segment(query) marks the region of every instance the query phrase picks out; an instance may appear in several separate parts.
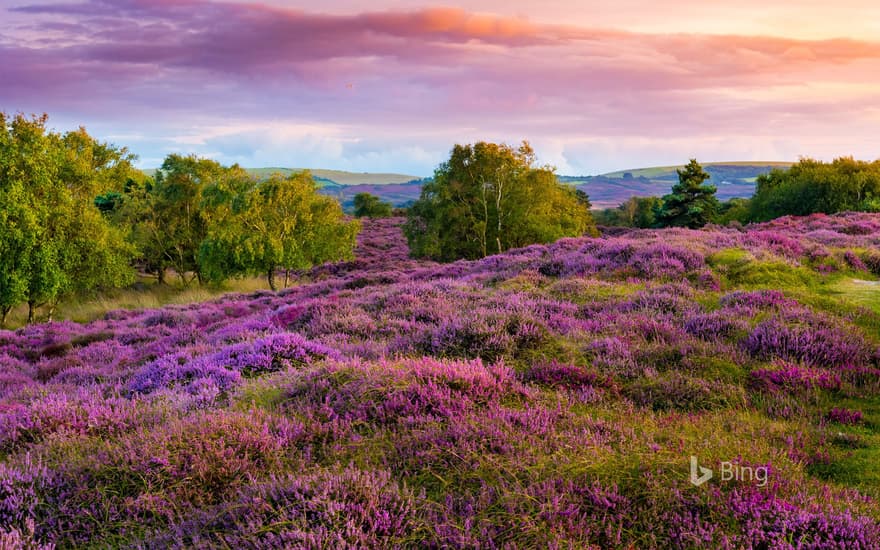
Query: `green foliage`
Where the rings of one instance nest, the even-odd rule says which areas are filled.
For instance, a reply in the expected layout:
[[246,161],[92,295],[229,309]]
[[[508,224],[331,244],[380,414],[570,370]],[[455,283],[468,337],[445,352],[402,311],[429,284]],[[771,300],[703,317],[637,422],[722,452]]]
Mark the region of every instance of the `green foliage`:
[[353,199],[354,203],[354,215],[359,218],[363,217],[374,218],[385,218],[392,217],[393,209],[391,204],[383,201],[377,196],[367,192],[363,192],[355,195]]
[[580,203],[588,210],[592,209],[592,204],[587,193],[581,189],[575,189],[575,196]]
[[213,160],[173,154],[167,157],[156,174],[154,184],[149,192],[145,205],[148,211],[139,230],[143,243],[143,249],[147,262],[161,272],[170,266],[179,276],[191,272],[201,280],[202,274],[197,258],[200,246],[207,236],[208,223],[205,211],[201,208],[202,190],[227,176],[228,171],[242,171],[237,166],[227,169]]
[[792,265],[780,260],[758,260],[749,252],[743,249],[732,248],[720,250],[706,258],[707,263],[724,278],[728,286],[750,288],[766,288],[783,289],[795,287],[813,287],[819,284],[819,277],[817,273],[805,267]]
[[209,221],[206,236],[199,245],[198,262],[203,273],[209,280],[220,281],[232,276],[247,274],[266,274],[271,289],[276,290],[275,275],[277,269],[304,269],[324,262],[351,259],[359,226],[357,222],[347,222],[337,201],[317,193],[315,182],[308,172],[286,176],[274,175],[267,180],[255,183],[242,171],[234,167],[227,178],[223,178],[206,188],[202,205]]
[[718,207],[718,202],[715,196],[717,189],[714,185],[707,185],[703,183],[711,177],[694,158],[682,169],[677,170],[679,181],[672,189],[672,193],[663,197],[661,206],[657,211],[656,218],[657,224],[663,227],[676,226],[680,227],[699,228],[714,220]]
[[743,224],[748,222],[750,217],[750,200],[742,198],[733,198],[724,202],[719,205],[718,214],[714,222],[723,225],[728,225],[732,223],[738,223]]
[[0,113],[0,203],[0,312],[3,322],[10,309],[23,301],[29,304],[29,321],[33,321],[38,307],[49,305],[49,318],[63,296],[104,287],[120,286],[134,279],[128,264],[133,251],[124,239],[124,235],[110,224],[94,204],[94,197],[110,190],[116,180],[133,171],[131,164],[133,157],[125,150],[95,140],[81,128],[63,135],[46,129],[47,116],[28,118],[22,115],[11,117]]
[[846,157],[826,163],[807,158],[800,161],[787,170],[775,170],[758,178],[756,191],[751,203],[750,213],[751,221],[764,221],[786,215],[806,215],[819,212],[828,214],[845,211],[880,211],[880,160],[870,163]]
[[588,209],[572,188],[558,183],[553,170],[547,167],[535,167],[535,154],[526,141],[519,147],[480,142],[472,145],[455,145],[449,159],[436,170],[433,180],[423,186],[420,199],[410,208],[405,230],[411,252],[415,257],[428,257],[442,261],[451,261],[462,258],[473,259],[529,244],[550,242],[565,236],[577,236],[596,231]]
[[598,225],[644,228],[654,227],[656,223],[656,212],[663,203],[659,197],[631,197],[618,207],[605,209],[594,215]]

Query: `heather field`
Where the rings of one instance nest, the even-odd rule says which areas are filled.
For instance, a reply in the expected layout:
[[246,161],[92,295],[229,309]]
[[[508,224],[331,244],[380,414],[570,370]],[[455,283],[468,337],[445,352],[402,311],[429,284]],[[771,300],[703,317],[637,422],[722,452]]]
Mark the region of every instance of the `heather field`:
[[[0,333],[0,548],[805,548],[880,548],[880,230],[880,214],[793,217],[741,228],[610,230],[599,238],[570,238],[479,260],[442,265],[409,259],[398,219],[365,221],[355,261],[314,268],[290,289],[224,297],[212,302],[139,311],[116,311],[91,324],[49,323]],[[690,481],[691,456],[716,475],[698,486]],[[725,463],[738,474],[725,479]]]

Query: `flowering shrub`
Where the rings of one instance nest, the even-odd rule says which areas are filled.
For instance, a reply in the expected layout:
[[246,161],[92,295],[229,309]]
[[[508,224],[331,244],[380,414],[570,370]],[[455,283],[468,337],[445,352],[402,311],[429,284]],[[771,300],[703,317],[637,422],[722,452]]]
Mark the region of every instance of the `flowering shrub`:
[[826,417],[829,421],[849,425],[853,425],[860,424],[863,420],[863,415],[861,411],[835,407],[829,411]]
[[745,349],[755,356],[764,359],[779,357],[804,362],[811,365],[829,367],[851,364],[864,364],[869,356],[869,348],[863,338],[852,330],[845,330],[832,325],[822,326],[821,322],[808,325],[798,322],[790,323],[774,318],[759,324],[742,343]]
[[240,548],[380,548],[396,546],[428,530],[414,514],[416,496],[409,490],[400,488],[386,471],[367,472],[349,468],[340,472],[322,471],[305,475],[289,474],[244,489],[231,501],[197,514],[146,540],[144,545],[151,548],[194,548],[217,547]]
[[758,387],[772,391],[779,390],[813,389],[836,390],[841,389],[841,380],[839,375],[823,370],[804,367],[794,364],[785,363],[774,369],[759,369],[752,372],[751,376],[754,384]]
[[555,361],[547,363],[540,363],[533,365],[526,370],[523,377],[525,381],[558,388],[582,389],[601,387],[614,387],[610,377],[602,376],[573,365],[559,363]]

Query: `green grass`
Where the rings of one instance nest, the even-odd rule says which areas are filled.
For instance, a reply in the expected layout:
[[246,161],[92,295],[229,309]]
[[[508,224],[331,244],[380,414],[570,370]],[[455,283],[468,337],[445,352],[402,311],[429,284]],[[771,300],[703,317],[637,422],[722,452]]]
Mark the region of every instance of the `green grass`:
[[876,281],[868,281],[860,279],[846,278],[837,282],[829,287],[830,292],[840,296],[850,302],[870,309],[880,314],[880,282]]
[[[828,426],[828,435],[834,444],[832,459],[829,463],[815,465],[809,468],[810,473],[820,478],[857,489],[861,492],[875,498],[880,498],[880,423],[880,397],[874,396],[867,398],[853,398],[835,402],[833,405],[863,412],[864,422],[857,426],[845,426],[833,423]],[[839,443],[856,439],[858,445],[848,445]]]
[[723,279],[728,287],[763,288],[781,289],[792,288],[815,287],[822,283],[821,276],[816,272],[805,267],[792,265],[780,260],[758,260],[746,250],[734,248],[719,251],[707,257],[707,262]]
[[[154,282],[140,281],[137,286],[124,289],[114,289],[103,291],[91,296],[71,298],[59,304],[53,318],[57,320],[68,320],[80,323],[87,323],[101,318],[109,312],[116,310],[138,310],[153,309],[172,304],[189,304],[207,302],[229,293],[248,293],[260,290],[270,290],[265,278],[250,277],[230,280],[221,286],[200,286],[194,283],[187,287],[175,280],[165,285],[159,285]],[[27,305],[21,305],[9,313],[6,329],[14,329],[25,325],[27,318]],[[38,314],[38,320],[45,320],[45,312],[41,310]]]

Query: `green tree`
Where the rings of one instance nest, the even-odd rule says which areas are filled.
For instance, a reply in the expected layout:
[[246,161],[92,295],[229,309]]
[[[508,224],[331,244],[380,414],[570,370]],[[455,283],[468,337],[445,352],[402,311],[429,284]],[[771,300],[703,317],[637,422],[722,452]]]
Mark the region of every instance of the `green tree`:
[[597,218],[597,223],[604,225],[640,228],[647,228],[654,227],[656,223],[655,215],[662,202],[659,197],[634,197],[628,199],[617,207],[603,210]]
[[662,227],[676,226],[680,227],[699,228],[713,221],[718,208],[718,201],[715,195],[718,189],[714,186],[703,183],[711,177],[694,158],[682,169],[677,170],[679,181],[672,189],[672,193],[662,197],[662,205],[656,211],[656,223]]
[[364,217],[373,218],[384,218],[391,217],[393,212],[392,204],[382,201],[378,196],[365,192],[355,194],[353,201],[354,203],[354,216],[360,218]]
[[0,310],[4,321],[11,308],[25,300],[28,305],[28,322],[34,322],[37,308],[47,305],[50,320],[59,300],[74,293],[126,284],[134,278],[129,263],[132,251],[121,233],[109,224],[94,204],[94,197],[110,188],[119,174],[131,171],[132,156],[127,151],[95,140],[81,128],[63,135],[46,129],[47,116],[28,118],[22,115],[11,117],[0,115],[3,136],[0,140],[0,203],[4,206],[0,219],[0,248],[3,258],[0,262]]
[[[202,193],[204,189],[220,180],[227,169],[215,161],[191,155],[187,156],[172,154],[167,157],[155,176],[155,181],[144,197],[145,209],[137,231],[137,238],[146,262],[157,273],[159,281],[163,282],[166,269],[170,267],[187,286],[195,279],[202,280],[202,274],[197,258],[201,244],[207,236],[207,222],[202,206]],[[186,278],[192,272],[192,278]]]
[[857,161],[850,157],[843,157],[828,163],[806,158],[786,170],[777,169],[758,177],[755,193],[751,201],[749,212],[751,221],[764,221],[786,215],[807,215],[818,212],[829,214],[844,211],[877,211],[880,206],[880,161],[871,162]]
[[439,166],[432,179],[423,186],[420,198],[410,208],[404,229],[413,255],[447,262],[462,258],[473,259],[527,244],[550,242],[564,236],[574,236],[596,231],[588,208],[572,187],[561,185],[550,167],[535,167],[535,153],[526,141],[517,148],[506,145],[480,142],[472,145],[455,145],[448,160]]
[[742,198],[732,198],[727,201],[720,203],[717,217],[715,221],[721,225],[727,225],[732,222],[745,223],[749,221],[750,213],[750,200]]
[[587,193],[581,189],[575,189],[575,196],[580,203],[588,210],[592,209],[592,204]]
[[319,194],[312,176],[308,172],[284,177],[277,175],[256,183],[240,177],[227,178],[206,189],[204,207],[210,212],[208,232],[199,249],[199,263],[206,277],[215,281],[242,274],[265,274],[271,289],[277,290],[275,275],[278,270],[304,269],[320,263],[352,258],[359,225],[356,221],[347,221],[337,201]]

